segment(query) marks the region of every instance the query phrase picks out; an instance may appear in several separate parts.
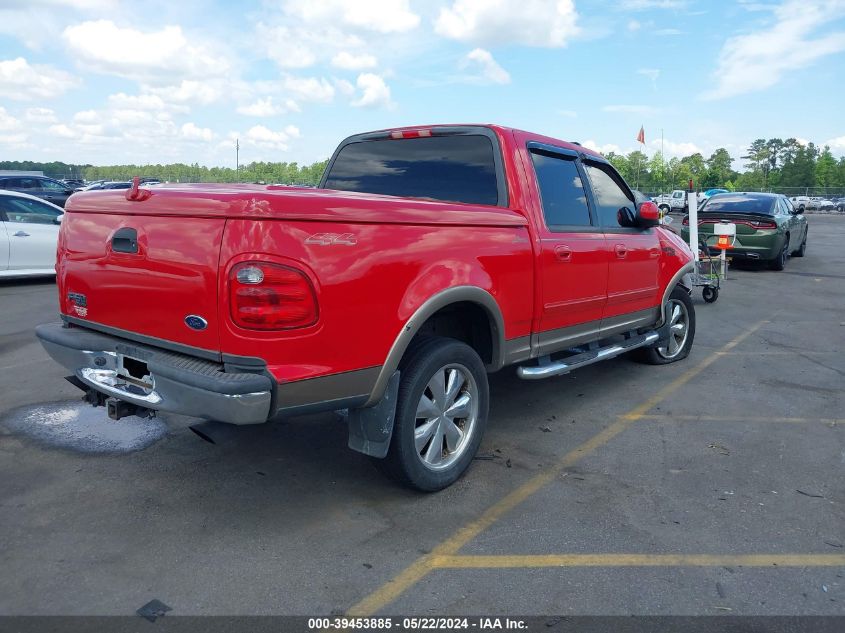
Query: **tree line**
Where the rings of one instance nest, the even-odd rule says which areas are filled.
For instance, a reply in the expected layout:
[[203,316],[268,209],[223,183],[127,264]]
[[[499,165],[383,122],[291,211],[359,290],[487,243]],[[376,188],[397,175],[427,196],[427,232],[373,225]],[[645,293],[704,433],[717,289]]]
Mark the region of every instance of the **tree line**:
[[132,164],[101,166],[68,164],[61,162],[42,163],[30,161],[0,161],[0,170],[42,171],[45,175],[55,178],[83,178],[89,181],[97,180],[126,181],[136,176],[147,178],[155,178],[165,182],[220,182],[224,183],[239,182],[260,182],[270,184],[315,185],[319,182],[328,161],[324,160],[307,165],[300,165],[296,162],[254,162],[243,165],[237,169],[226,167],[210,167],[184,163],[136,165]]
[[[845,157],[836,159],[828,146],[820,148],[813,143],[802,143],[794,138],[782,139],[754,140],[741,158],[743,171],[733,169],[734,160],[726,148],[717,148],[707,159],[700,153],[667,160],[657,151],[651,158],[639,150],[620,155],[610,151],[605,156],[620,172],[629,184],[642,191],[651,194],[676,189],[686,189],[690,178],[698,190],[718,187],[740,191],[770,190],[787,192],[805,189],[820,193],[841,191],[845,194]],[[325,160],[302,166],[296,162],[253,162],[236,169],[225,167],[207,167],[194,164],[118,165],[102,166],[69,164],[61,162],[0,161],[0,170],[43,171],[46,175],[58,178],[83,178],[87,180],[106,180],[125,181],[137,176],[171,182],[256,182],[313,186],[318,183],[327,164]]]
[[804,144],[794,138],[782,139],[755,139],[742,157],[744,172],[736,171],[731,164],[735,161],[724,147],[717,149],[707,159],[700,153],[666,161],[659,151],[650,158],[638,150],[625,155],[611,152],[604,156],[620,171],[628,183],[644,192],[653,193],[676,189],[686,189],[691,178],[697,189],[720,188],[738,191],[755,191],[768,190],[789,192],[804,189],[822,192],[826,190],[845,190],[845,157],[836,160],[828,146],[820,148],[811,142]]

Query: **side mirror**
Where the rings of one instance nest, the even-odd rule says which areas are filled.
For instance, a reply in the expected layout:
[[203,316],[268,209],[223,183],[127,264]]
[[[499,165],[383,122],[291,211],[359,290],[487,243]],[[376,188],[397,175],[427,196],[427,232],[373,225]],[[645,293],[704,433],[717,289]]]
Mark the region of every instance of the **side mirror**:
[[793,212],[794,214],[799,215],[804,213],[804,209],[800,207],[796,208],[795,208]]
[[57,216],[53,219],[53,223],[57,225],[61,225],[62,224],[63,214]]
[[634,223],[633,226],[639,228],[648,228],[660,225],[660,210],[654,202],[646,201],[638,205]]

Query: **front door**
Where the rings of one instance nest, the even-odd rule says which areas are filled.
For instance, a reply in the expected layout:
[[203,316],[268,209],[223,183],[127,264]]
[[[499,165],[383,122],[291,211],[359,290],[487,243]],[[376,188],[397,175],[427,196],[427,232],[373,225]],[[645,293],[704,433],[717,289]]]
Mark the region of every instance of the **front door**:
[[602,162],[585,161],[584,165],[590,181],[594,205],[608,245],[609,255],[609,267],[606,305],[603,317],[603,329],[625,330],[653,323],[654,309],[660,305],[659,282],[660,241],[655,228],[643,229],[623,227],[619,221],[619,210],[626,207],[635,212],[636,204],[633,195],[623,180],[610,165]]
[[539,328],[534,341],[535,354],[541,355],[576,345],[595,337],[601,326],[601,321],[606,299],[608,264],[608,253],[604,234],[593,221],[576,155],[572,152],[533,148],[530,153],[542,206],[542,222],[538,222],[541,249],[538,275],[540,280],[542,301]]
[[6,224],[3,220],[2,212],[0,212],[0,271],[4,271],[8,269],[9,251],[9,243],[8,236],[5,225]]

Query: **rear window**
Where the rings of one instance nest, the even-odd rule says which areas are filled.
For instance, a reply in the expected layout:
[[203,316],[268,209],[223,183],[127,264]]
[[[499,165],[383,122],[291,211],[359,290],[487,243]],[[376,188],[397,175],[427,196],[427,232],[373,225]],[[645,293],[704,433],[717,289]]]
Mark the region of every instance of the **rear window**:
[[335,158],[324,186],[329,189],[477,204],[497,205],[499,201],[493,144],[488,137],[480,135],[451,135],[447,136],[353,142],[343,147]]
[[756,213],[761,214],[774,215],[774,211],[776,198],[722,195],[718,195],[708,199],[700,210],[706,212],[731,213]]

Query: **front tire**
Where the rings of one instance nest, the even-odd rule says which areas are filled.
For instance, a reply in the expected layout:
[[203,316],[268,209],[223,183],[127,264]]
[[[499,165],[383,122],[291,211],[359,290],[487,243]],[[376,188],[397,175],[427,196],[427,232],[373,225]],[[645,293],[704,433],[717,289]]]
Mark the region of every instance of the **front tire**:
[[423,337],[413,343],[400,364],[401,375],[393,433],[387,457],[373,461],[381,471],[406,486],[427,492],[440,490],[454,483],[469,467],[480,445],[487,419],[489,404],[489,388],[484,365],[475,350],[460,341],[438,337]]
[[665,310],[666,318],[670,324],[669,340],[659,342],[656,346],[637,350],[637,360],[654,365],[664,365],[679,361],[685,358],[689,355],[694,341],[696,324],[695,311],[689,292],[681,286],[676,286],[670,295]]

